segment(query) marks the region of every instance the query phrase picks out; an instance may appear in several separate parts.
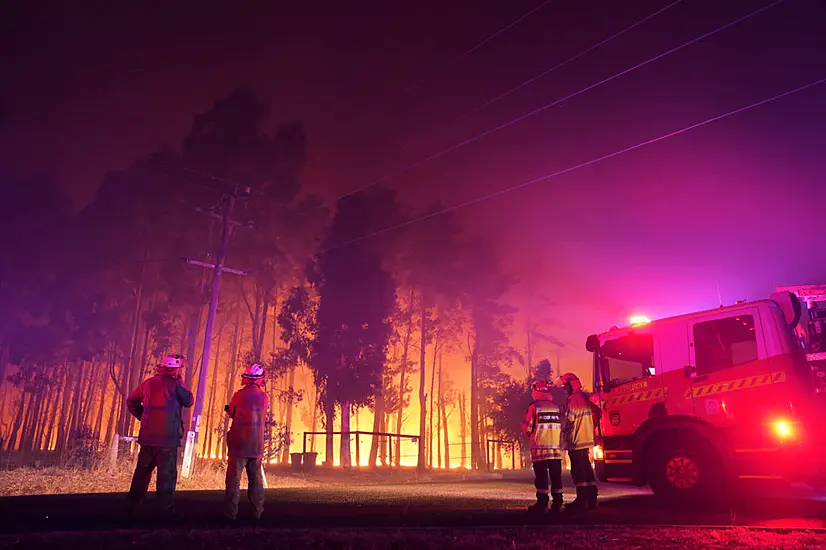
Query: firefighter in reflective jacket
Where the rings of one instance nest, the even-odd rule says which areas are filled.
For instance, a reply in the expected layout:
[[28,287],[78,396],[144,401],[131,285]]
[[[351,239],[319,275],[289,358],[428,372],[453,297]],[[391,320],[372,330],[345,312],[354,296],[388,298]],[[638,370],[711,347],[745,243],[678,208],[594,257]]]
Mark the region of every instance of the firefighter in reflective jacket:
[[568,395],[565,420],[563,424],[563,437],[568,452],[571,465],[571,475],[576,488],[576,499],[565,508],[575,511],[596,508],[598,491],[594,474],[589,457],[589,451],[595,444],[595,418],[598,413],[598,409],[587,397],[577,376],[572,373],[565,373],[555,381],[555,385],[564,388]]
[[563,449],[561,435],[561,417],[559,408],[553,401],[550,393],[551,385],[544,381],[535,381],[532,386],[532,395],[533,401],[529,406],[522,424],[523,431],[530,436],[530,445],[531,459],[534,472],[537,502],[528,509],[533,512],[544,512],[549,508],[549,481],[552,500],[551,511],[558,512],[563,505],[562,468]]
[[141,423],[138,439],[140,449],[129,493],[130,512],[135,512],[148,490],[152,472],[157,467],[156,491],[158,503],[162,511],[167,514],[174,514],[173,500],[177,479],[177,455],[183,433],[182,414],[182,407],[191,407],[193,403],[193,395],[180,381],[180,371],[183,366],[183,357],[179,355],[167,355],[156,368],[156,375],[144,381],[127,397],[126,404],[129,412]]
[[264,503],[263,468],[265,421],[269,405],[267,395],[264,389],[264,369],[258,364],[253,364],[246,369],[242,376],[242,388],[234,394],[229,404],[225,409],[233,424],[227,435],[227,444],[229,457],[226,478],[225,505],[224,514],[231,521],[237,518],[240,493],[240,483],[242,472],[246,470],[248,482],[248,497],[252,507],[253,517],[257,520],[262,516]]

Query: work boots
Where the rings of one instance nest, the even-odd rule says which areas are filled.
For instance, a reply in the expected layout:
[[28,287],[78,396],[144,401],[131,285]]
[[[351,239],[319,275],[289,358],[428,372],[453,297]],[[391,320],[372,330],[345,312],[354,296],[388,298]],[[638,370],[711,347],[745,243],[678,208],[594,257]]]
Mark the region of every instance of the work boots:
[[596,485],[591,485],[593,486],[586,487],[587,491],[586,493],[587,497],[587,509],[595,509],[597,506],[598,493],[598,489]]
[[577,487],[576,490],[577,495],[574,501],[571,502],[564,507],[567,512],[583,512],[597,507],[597,503],[598,489],[594,484],[593,486],[587,486]]
[[548,508],[549,499],[547,494],[537,494],[537,502],[532,505],[528,507],[528,511],[532,513],[537,513],[541,514],[546,512]]
[[562,493],[557,493],[552,495],[552,501],[551,505],[550,512],[555,514],[560,512],[563,507],[563,497]]

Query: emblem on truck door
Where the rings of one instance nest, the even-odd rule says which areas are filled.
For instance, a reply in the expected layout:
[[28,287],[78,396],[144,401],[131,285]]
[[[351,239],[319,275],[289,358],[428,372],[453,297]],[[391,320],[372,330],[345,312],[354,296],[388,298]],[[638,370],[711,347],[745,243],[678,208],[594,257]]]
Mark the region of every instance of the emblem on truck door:
[[617,426],[619,425],[621,420],[619,411],[612,411],[609,415],[611,425],[613,426]]

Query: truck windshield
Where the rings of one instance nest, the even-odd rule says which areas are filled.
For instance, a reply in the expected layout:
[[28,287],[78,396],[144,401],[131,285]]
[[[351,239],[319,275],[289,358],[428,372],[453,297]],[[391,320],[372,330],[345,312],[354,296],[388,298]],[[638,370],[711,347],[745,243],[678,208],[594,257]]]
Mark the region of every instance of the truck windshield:
[[655,375],[653,338],[651,334],[639,334],[633,333],[605,342],[599,351],[602,362],[602,376],[609,386],[615,386]]

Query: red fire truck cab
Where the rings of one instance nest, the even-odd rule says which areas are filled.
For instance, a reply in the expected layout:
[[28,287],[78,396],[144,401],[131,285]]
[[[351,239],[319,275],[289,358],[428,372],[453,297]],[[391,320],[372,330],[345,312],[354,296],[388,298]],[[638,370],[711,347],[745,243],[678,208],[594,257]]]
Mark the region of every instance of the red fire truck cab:
[[588,338],[586,348],[594,355],[593,386],[603,412],[600,424],[603,446],[595,452],[595,465],[600,481],[651,486],[655,494],[674,499],[690,499],[711,493],[721,494],[739,479],[820,481],[824,475],[824,464],[818,443],[824,419],[824,400],[818,397],[798,329],[802,311],[799,299],[788,291],[772,295],[770,299],[734,305],[611,330]]

